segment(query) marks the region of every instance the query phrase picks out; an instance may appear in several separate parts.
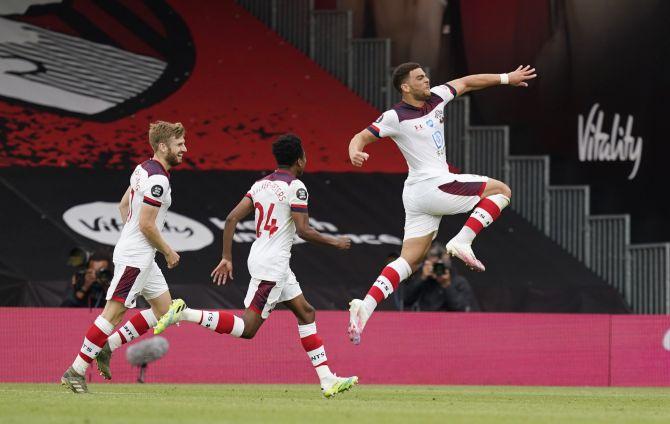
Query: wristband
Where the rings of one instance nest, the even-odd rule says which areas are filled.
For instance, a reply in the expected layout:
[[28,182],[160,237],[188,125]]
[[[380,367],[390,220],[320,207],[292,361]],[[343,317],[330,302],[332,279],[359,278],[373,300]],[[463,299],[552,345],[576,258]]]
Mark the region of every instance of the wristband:
[[509,76],[507,73],[503,73],[499,75],[500,79],[500,84],[505,85],[509,84]]

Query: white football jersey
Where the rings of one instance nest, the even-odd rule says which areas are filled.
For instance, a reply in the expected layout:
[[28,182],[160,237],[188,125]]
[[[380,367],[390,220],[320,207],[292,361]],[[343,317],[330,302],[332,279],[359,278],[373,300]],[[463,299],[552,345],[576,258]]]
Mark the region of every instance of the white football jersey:
[[256,239],[252,245],[247,262],[251,277],[256,279],[275,282],[279,285],[287,279],[290,273],[289,265],[294,237],[296,233],[296,228],[290,212],[308,212],[308,193],[304,184],[287,171],[280,169],[253,184],[245,196],[250,198],[255,206]]
[[171,189],[169,181],[169,175],[160,162],[152,159],[144,162],[136,167],[130,179],[130,196],[128,216],[114,251],[113,261],[118,264],[131,266],[143,269],[148,268],[153,262],[156,250],[149,242],[139,229],[140,208],[145,204],[160,208],[156,220],[156,225],[159,231],[163,229],[168,209],[171,204]]
[[389,137],[397,144],[407,162],[409,170],[406,184],[411,184],[449,172],[445,151],[444,120],[444,106],[456,96],[456,90],[447,84],[431,87],[432,97],[427,100],[422,108],[417,108],[402,101],[383,113],[377,120],[368,127],[369,131],[378,138]]

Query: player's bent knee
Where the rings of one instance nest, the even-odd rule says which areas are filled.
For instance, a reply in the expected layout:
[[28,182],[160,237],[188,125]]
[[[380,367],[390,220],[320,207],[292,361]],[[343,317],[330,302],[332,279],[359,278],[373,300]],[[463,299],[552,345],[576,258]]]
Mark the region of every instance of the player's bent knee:
[[509,186],[503,183],[502,184],[502,190],[501,194],[505,196],[509,199],[511,199],[512,195],[512,194],[511,190]]
[[487,185],[482,196],[483,197],[487,197],[500,194],[511,200],[511,191],[510,187],[506,184],[502,182],[497,180],[491,179]]
[[315,314],[316,310],[315,309],[311,304],[307,303],[304,306],[304,314],[311,316],[313,318]]
[[244,339],[252,339],[255,335],[262,324],[263,320],[261,318],[257,313],[247,310],[242,317],[244,324],[244,329],[240,337]]
[[258,330],[258,327],[249,327],[245,326],[244,330],[241,336],[240,337],[244,339],[253,339]]
[[257,328],[251,326],[246,324],[245,322],[245,327],[240,337],[244,339],[252,339],[255,335],[257,331]]
[[303,321],[301,325],[314,323],[315,319],[316,312],[314,308],[314,307],[309,304],[307,304],[302,314],[301,320]]

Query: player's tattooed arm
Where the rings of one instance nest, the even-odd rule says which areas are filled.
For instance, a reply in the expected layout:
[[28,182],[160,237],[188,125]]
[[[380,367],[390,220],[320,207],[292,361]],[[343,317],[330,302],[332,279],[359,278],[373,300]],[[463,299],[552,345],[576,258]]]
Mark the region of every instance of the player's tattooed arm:
[[175,267],[179,264],[180,258],[179,254],[169,246],[162,236],[156,225],[156,218],[160,208],[158,207],[147,204],[142,204],[140,211],[139,224],[139,228],[143,235],[146,237],[150,244],[165,256],[167,264],[170,269]]
[[364,147],[378,139],[375,135],[374,135],[366,128],[354,136],[350,142],[349,147],[349,155],[352,166],[361,167],[365,161],[369,159],[369,154],[364,152]]
[[231,212],[227,216],[223,233],[223,246],[222,259],[212,272],[210,276],[217,285],[225,284],[228,278],[233,279],[232,246],[233,238],[237,224],[241,220],[254,211],[254,207],[253,202],[250,198],[245,196]]
[[126,223],[128,215],[130,204],[130,195],[131,187],[129,186],[122,198],[119,204],[119,209],[122,221]]
[[309,225],[309,215],[305,212],[291,212],[296,228],[297,235],[302,239],[308,242],[334,247],[341,250],[345,250],[349,249],[351,245],[351,241],[348,237],[342,236],[332,236],[321,233]]
[[502,84],[507,84],[520,87],[528,87],[527,81],[536,78],[535,68],[528,66],[520,66],[515,70],[506,74],[479,74],[471,75],[450,81],[447,83],[457,91],[457,95],[462,95],[468,92],[482,89]]

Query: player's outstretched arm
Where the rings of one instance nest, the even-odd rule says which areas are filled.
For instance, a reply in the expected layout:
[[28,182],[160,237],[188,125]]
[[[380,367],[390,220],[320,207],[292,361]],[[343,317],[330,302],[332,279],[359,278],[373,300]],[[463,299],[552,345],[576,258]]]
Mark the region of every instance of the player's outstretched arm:
[[254,208],[252,200],[248,197],[244,197],[232,211],[227,216],[223,233],[223,246],[222,259],[212,272],[211,275],[213,282],[219,285],[225,284],[229,278],[233,280],[232,244],[236,226],[238,222],[253,212]]
[[378,139],[367,129],[365,129],[355,135],[350,142],[349,147],[349,154],[350,160],[353,165],[357,167],[361,167],[365,161],[369,158],[369,154],[364,152],[364,147]]
[[308,213],[304,212],[291,212],[295,224],[297,235],[302,239],[308,242],[334,247],[341,250],[345,250],[349,249],[351,245],[351,241],[348,237],[342,236],[335,237],[333,236],[323,234],[310,226]]
[[142,234],[146,237],[150,244],[165,256],[167,264],[170,269],[175,267],[179,264],[180,256],[167,243],[162,236],[156,225],[156,218],[160,207],[144,203],[141,207],[139,221],[139,228]]
[[515,70],[509,73],[503,74],[479,74],[471,75],[456,79],[448,82],[456,91],[458,95],[462,95],[468,92],[503,84],[507,84],[519,87],[528,87],[527,81],[536,78],[535,68],[528,66],[520,66]]
[[128,213],[130,205],[130,197],[131,187],[129,186],[122,198],[119,204],[119,209],[122,221],[125,225],[128,215]]

